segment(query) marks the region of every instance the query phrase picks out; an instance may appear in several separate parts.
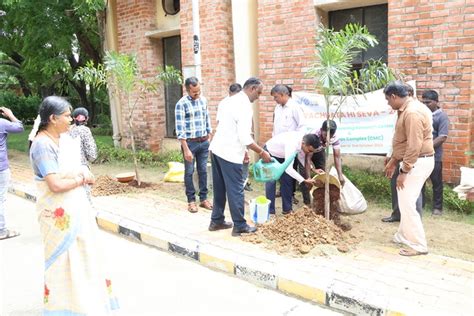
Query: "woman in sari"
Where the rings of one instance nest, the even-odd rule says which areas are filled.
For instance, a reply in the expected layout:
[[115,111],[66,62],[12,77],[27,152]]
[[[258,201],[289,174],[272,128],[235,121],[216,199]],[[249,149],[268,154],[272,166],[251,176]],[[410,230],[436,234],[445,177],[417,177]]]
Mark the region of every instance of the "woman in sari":
[[41,234],[43,238],[45,261],[44,315],[107,315],[118,308],[117,300],[112,294],[111,281],[103,275],[99,249],[97,250],[98,230],[91,206],[83,186],[94,183],[94,178],[88,169],[81,166],[79,142],[67,134],[71,121],[71,106],[65,99],[53,96],[44,99],[40,106],[39,114],[41,119],[37,135],[31,146],[30,157],[38,189],[37,208]]

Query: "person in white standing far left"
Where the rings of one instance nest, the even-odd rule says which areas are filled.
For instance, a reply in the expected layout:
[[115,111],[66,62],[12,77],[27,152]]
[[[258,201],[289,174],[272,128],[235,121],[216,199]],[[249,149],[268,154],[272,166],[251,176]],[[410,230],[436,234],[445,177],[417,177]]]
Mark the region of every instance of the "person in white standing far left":
[[11,172],[9,166],[7,144],[7,138],[9,133],[20,133],[24,131],[23,123],[15,117],[11,110],[5,107],[0,107],[0,113],[5,117],[9,119],[7,120],[0,117],[0,240],[4,240],[10,238],[18,236],[19,232],[13,230],[7,229],[5,219],[5,208],[6,194],[8,189],[11,176]]

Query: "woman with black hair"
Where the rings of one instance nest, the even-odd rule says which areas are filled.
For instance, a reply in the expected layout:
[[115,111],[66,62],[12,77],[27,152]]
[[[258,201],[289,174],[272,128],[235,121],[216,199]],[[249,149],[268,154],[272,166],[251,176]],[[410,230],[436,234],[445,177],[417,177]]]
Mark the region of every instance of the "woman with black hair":
[[86,126],[89,118],[89,115],[87,109],[80,107],[75,109],[72,113],[72,117],[74,121],[74,124],[70,131],[70,135],[74,138],[80,138],[81,154],[81,163],[86,166],[90,168],[89,162],[92,163],[97,157],[97,147],[95,141],[89,128]]
[[68,135],[71,121],[71,105],[63,98],[51,96],[44,99],[40,106],[39,112],[41,120],[37,134],[33,141],[30,151],[30,158],[36,181],[38,192],[36,205],[41,234],[43,239],[45,263],[44,292],[44,315],[106,315],[118,308],[117,299],[112,295],[111,282],[103,273],[101,265],[101,251],[97,248],[98,229],[91,205],[88,200],[84,186],[94,183],[94,178],[88,169],[81,166],[79,141]]

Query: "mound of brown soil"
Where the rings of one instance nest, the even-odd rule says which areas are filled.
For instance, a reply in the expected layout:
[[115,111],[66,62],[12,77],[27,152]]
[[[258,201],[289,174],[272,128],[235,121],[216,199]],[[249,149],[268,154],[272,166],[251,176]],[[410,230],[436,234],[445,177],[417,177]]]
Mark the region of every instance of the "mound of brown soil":
[[95,183],[92,188],[92,196],[105,196],[117,194],[130,193],[134,193],[139,192],[142,190],[152,190],[160,188],[161,184],[152,183],[148,182],[141,182],[140,187],[135,179],[128,183],[121,183],[117,181],[113,178],[106,175],[102,175],[97,178]]
[[354,236],[348,235],[344,232],[332,222],[305,207],[294,212],[284,216],[280,216],[271,221],[260,226],[258,231],[254,234],[248,235],[243,235],[242,239],[249,242],[256,243],[263,243],[274,249],[278,252],[298,252],[304,254],[309,253],[316,245],[326,244],[335,245],[340,252],[347,252],[349,249],[349,244],[355,243]]
[[102,175],[97,178],[95,183],[92,187],[92,196],[106,196],[110,195],[135,192],[134,188],[125,183],[121,183],[117,181],[111,177],[106,175]]

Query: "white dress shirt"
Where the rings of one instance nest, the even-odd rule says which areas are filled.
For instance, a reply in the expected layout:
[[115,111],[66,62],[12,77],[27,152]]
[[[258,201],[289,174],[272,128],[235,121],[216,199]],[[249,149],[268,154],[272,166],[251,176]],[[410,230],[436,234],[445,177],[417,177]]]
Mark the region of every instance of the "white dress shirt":
[[[266,144],[267,149],[270,154],[275,157],[286,159],[291,156],[297,151],[298,153],[297,158],[303,166],[305,165],[304,154],[301,148],[302,140],[304,133],[297,131],[293,131],[289,132],[285,132],[277,135],[271,138]],[[305,180],[293,167],[293,162],[287,168],[285,172],[300,183]]]
[[253,112],[252,105],[246,93],[242,91],[235,95],[226,98],[219,103],[217,116],[218,124],[215,134],[210,145],[209,150],[221,158],[230,162],[238,164],[242,164],[247,146],[255,142],[251,136]]
[[274,111],[274,121],[272,137],[284,132],[295,131],[300,131],[304,130],[305,126],[305,120],[304,113],[302,107],[291,98],[287,102],[284,106],[277,104]]

